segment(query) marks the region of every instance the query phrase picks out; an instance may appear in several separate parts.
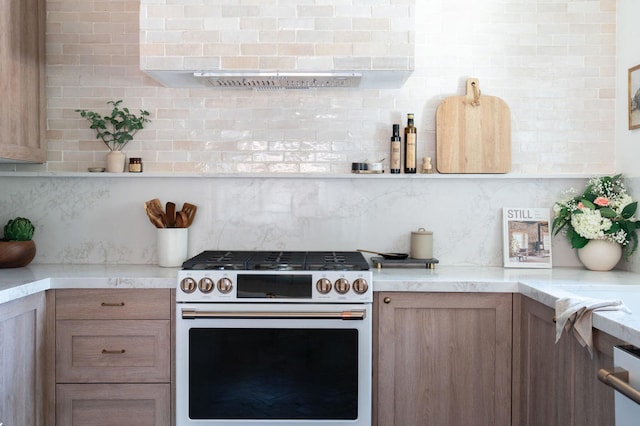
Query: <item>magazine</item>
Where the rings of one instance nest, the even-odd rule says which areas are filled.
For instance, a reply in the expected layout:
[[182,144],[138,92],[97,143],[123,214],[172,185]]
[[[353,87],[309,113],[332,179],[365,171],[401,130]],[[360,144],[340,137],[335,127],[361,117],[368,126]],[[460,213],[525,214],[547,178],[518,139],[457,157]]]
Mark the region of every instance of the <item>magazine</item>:
[[550,208],[503,208],[503,251],[504,267],[523,268],[552,268],[551,234]]

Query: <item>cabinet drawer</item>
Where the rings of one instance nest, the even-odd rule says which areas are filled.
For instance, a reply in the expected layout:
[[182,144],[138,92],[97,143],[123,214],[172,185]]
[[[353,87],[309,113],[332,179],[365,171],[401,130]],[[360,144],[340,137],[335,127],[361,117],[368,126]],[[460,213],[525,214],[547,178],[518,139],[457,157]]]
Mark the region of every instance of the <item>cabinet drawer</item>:
[[171,422],[170,384],[62,384],[56,386],[56,426],[96,425],[105,426],[169,426]]
[[95,320],[65,320],[56,322],[56,382],[61,383],[109,382],[107,383],[128,382],[157,383],[170,381],[170,320],[113,320],[109,321]]
[[56,319],[171,319],[170,289],[95,289],[90,290],[80,289],[56,290]]

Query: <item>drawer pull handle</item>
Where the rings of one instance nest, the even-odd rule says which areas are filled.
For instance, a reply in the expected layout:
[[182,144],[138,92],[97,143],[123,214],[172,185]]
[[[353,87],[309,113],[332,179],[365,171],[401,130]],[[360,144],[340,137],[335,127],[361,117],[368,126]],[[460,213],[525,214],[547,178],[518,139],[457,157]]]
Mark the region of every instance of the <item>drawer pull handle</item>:
[[640,404],[640,392],[634,388],[629,384],[629,375],[628,371],[621,368],[616,368],[612,369],[600,369],[597,375],[598,379],[603,383],[611,387],[637,404]]
[[102,354],[123,354],[125,353],[125,349],[116,350],[112,350],[102,349]]
[[102,302],[101,305],[103,307],[118,307],[125,306],[125,302],[114,303]]

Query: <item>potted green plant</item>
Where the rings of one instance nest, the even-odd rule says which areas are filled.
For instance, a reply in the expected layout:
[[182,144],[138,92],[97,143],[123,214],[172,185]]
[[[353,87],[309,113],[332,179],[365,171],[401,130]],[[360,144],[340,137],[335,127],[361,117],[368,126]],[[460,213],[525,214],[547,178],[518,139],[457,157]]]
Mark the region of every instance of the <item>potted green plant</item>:
[[35,244],[32,238],[35,228],[29,219],[18,217],[8,221],[4,228],[4,237],[0,242],[0,268],[13,268],[26,266],[32,261],[36,253],[36,249]]
[[110,152],[107,157],[107,171],[114,172],[123,172],[124,168],[125,156],[121,151],[134,137],[136,133],[144,128],[145,124],[151,122],[149,119],[149,112],[141,109],[138,116],[125,107],[121,107],[122,100],[116,101],[108,101],[107,104],[112,106],[111,114],[104,116],[96,112],[83,109],[75,109],[80,115],[91,123],[90,128],[96,130],[96,139],[100,139],[108,148]]

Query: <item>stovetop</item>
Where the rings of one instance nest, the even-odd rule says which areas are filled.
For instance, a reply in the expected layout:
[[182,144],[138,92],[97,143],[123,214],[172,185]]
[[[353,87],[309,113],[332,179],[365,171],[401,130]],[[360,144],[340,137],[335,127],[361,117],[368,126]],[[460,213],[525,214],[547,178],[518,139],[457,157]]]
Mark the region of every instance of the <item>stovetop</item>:
[[204,251],[183,263],[183,270],[241,270],[290,271],[364,271],[369,270],[369,265],[362,253],[354,251],[230,251]]

